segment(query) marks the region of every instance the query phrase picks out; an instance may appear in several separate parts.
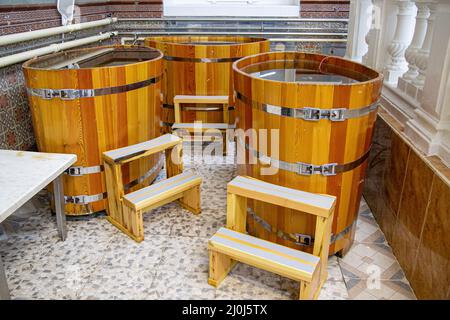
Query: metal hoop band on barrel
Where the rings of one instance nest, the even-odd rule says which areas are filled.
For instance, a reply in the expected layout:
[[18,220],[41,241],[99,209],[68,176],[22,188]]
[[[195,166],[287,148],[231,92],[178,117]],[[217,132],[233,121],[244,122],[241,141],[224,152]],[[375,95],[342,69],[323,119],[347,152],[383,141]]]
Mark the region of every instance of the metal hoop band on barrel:
[[368,149],[363,156],[356,160],[348,163],[343,164],[331,163],[319,165],[300,162],[293,163],[271,158],[251,148],[247,143],[243,143],[242,139],[238,137],[237,141],[240,145],[244,145],[246,149],[253,153],[253,156],[257,158],[262,162],[280,169],[293,172],[302,175],[307,175],[320,174],[324,176],[331,176],[348,171],[352,170],[356,168],[362,164],[369,157],[371,146]]
[[[247,212],[249,217],[253,219],[254,221],[260,225],[267,231],[273,234],[275,234],[278,238],[289,241],[299,246],[313,246],[314,242],[314,237],[308,234],[292,233],[286,232],[282,230],[277,229],[257,214],[250,208],[247,208]],[[334,243],[343,237],[349,232],[350,232],[355,223],[355,221],[343,230],[337,234],[331,234],[330,244]]]
[[274,115],[289,117],[311,121],[318,121],[322,119],[327,119],[331,121],[344,121],[348,119],[356,118],[364,116],[372,112],[377,110],[379,101],[365,107],[356,109],[339,108],[329,109],[323,109],[311,107],[299,108],[291,108],[262,103],[255,101],[236,91],[236,98],[247,104],[251,104],[252,107]]
[[190,62],[197,63],[216,63],[233,62],[238,60],[242,58],[242,57],[219,58],[194,58],[184,57],[166,56],[166,54],[163,58],[168,61]]
[[89,98],[99,96],[122,93],[142,88],[156,83],[160,81],[161,77],[160,76],[152,78],[142,81],[133,83],[120,86],[103,88],[91,89],[49,89],[27,88],[28,94],[39,97],[47,100],[55,98],[59,98],[62,100],[72,100],[82,98]]
[[[107,198],[107,192],[91,195],[83,195],[69,196],[65,196],[65,203],[69,203],[73,204],[84,205],[90,203],[99,201]],[[143,175],[134,180],[131,181],[125,185],[123,189],[128,190],[136,185],[141,183],[152,175],[157,170],[163,165],[163,159],[161,158],[155,166],[154,166],[148,171]],[[75,174],[65,173],[74,176],[80,176],[84,174],[89,174],[98,173],[103,171],[103,166],[99,167],[98,171],[74,175]],[[76,168],[86,168],[84,167],[73,167]]]

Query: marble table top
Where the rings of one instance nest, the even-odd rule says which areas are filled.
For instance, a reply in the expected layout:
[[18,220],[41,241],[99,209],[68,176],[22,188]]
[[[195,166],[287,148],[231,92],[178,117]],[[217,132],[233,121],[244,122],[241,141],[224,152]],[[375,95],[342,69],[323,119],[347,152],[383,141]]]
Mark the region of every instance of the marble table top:
[[77,160],[76,155],[70,154],[61,154],[34,152],[4,150],[0,150],[0,223],[4,220],[41,190],[49,184],[60,175]]

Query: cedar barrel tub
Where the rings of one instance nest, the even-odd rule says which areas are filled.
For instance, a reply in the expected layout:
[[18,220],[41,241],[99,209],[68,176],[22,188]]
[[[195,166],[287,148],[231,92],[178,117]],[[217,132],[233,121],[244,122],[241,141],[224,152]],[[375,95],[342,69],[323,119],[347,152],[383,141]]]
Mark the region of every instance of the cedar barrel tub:
[[[337,57],[295,52],[273,52],[246,57],[233,64],[237,122],[240,129],[267,129],[270,137],[270,129],[279,129],[279,153],[277,157],[273,157],[270,139],[267,149],[257,150],[258,144],[244,137],[238,138],[238,148],[247,154],[246,164],[239,165],[239,174],[251,176],[269,182],[305,191],[337,195],[337,206],[334,217],[330,253],[345,254],[353,242],[368,156],[371,146],[378,101],[380,97],[383,79],[381,74],[360,64]],[[314,236],[314,218],[304,214],[265,204],[255,202],[249,205],[248,224],[250,233],[262,238],[306,251],[310,251]],[[271,175],[262,175],[260,168],[278,167],[278,173]],[[251,155],[254,163],[249,163]]]
[[[107,46],[85,49],[80,49],[57,53],[30,60],[23,65],[26,81],[35,134],[39,151],[47,152],[76,154],[78,159],[64,177],[65,208],[67,215],[86,215],[106,209],[107,204],[103,168],[101,164],[102,152],[148,140],[160,136],[160,99],[162,68],[162,53],[158,50],[146,47],[130,46]],[[147,184],[155,178],[162,166],[161,154],[150,158],[125,166],[123,180],[130,190],[138,183]]]
[[[164,53],[164,73],[162,89],[163,95],[163,102],[161,115],[163,132],[169,132],[174,120],[174,107],[173,98],[177,95],[196,95],[200,96],[211,95],[228,95],[230,99],[230,109],[233,110],[233,96],[232,63],[245,56],[269,51],[270,43],[268,39],[230,36],[159,36],[145,39],[145,45],[159,49]],[[193,122],[197,120],[205,122],[224,122],[221,106],[207,105],[187,105],[182,106],[182,122]],[[229,116],[230,122],[234,121],[233,112]]]

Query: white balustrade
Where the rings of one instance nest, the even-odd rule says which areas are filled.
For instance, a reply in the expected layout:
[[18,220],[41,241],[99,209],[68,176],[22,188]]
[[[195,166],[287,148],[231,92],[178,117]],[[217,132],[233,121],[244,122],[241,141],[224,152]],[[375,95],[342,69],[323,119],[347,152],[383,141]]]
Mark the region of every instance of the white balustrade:
[[368,51],[368,44],[364,40],[370,29],[372,24],[372,13],[373,9],[372,0],[350,0],[350,15],[356,18],[349,21],[349,30],[354,30],[355,32],[349,33],[347,43],[347,48],[345,58],[350,59],[354,61],[361,62],[363,57]]
[[[346,57],[358,60],[363,49],[368,45],[367,53],[361,58],[363,63],[383,72],[385,79],[382,95],[382,106],[403,125],[404,130],[402,134],[426,155],[438,155],[445,163],[450,164],[450,0],[372,0],[371,4],[366,2],[358,4],[351,13],[349,27],[349,40],[362,43],[349,43]],[[365,19],[372,21],[372,27],[367,33],[366,26],[360,22]],[[362,10],[363,5],[373,9],[370,14]],[[365,15],[356,19],[353,15],[358,13]]]
[[417,7],[417,11],[415,27],[413,39],[409,47],[405,52],[405,57],[408,64],[408,71],[401,77],[405,80],[408,81],[412,80],[418,76],[418,68],[415,61],[418,52],[422,47],[425,38],[427,27],[427,20],[430,14],[430,11],[427,4],[423,3],[420,1],[415,1]]
[[420,96],[423,84],[418,85],[414,82],[419,75],[419,69],[417,65],[417,59],[419,55],[419,51],[423,48],[428,27],[428,19],[430,16],[430,9],[429,7],[430,1],[422,0],[416,0],[417,11],[414,35],[410,45],[405,52],[405,57],[408,64],[408,71],[398,80],[398,88],[404,92],[413,99],[418,100]]
[[410,43],[413,35],[414,27],[414,21],[415,7],[412,1],[406,0],[398,0],[394,2],[398,6],[397,20],[394,37],[387,49],[391,59],[384,69],[385,81],[389,83],[396,84],[398,79],[408,68],[405,57],[405,51]]
[[[371,0],[372,6],[370,6],[370,15],[368,15],[366,19],[370,21],[371,27],[365,37],[365,42],[368,46],[368,49],[366,53],[362,58],[362,62],[367,65],[374,68],[378,68],[378,63],[377,63],[380,58],[380,50],[377,50],[380,44],[381,32],[381,28],[383,25],[381,20],[382,16],[381,12],[382,12],[386,4],[384,0]],[[349,28],[349,36],[351,33],[353,31]]]
[[428,1],[423,3],[429,8],[429,15],[427,20],[427,24],[426,35],[421,49],[417,53],[415,59],[415,63],[418,68],[418,73],[417,77],[413,80],[413,84],[419,87],[423,87],[425,82],[426,72],[428,65],[428,60],[430,52],[434,30],[434,24],[436,16],[437,4],[433,1]]

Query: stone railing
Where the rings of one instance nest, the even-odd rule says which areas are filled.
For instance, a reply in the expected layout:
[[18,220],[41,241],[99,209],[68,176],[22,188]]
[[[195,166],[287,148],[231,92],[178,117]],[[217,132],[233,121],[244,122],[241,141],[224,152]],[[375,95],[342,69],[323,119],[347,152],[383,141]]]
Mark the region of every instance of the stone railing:
[[346,57],[361,62],[382,72],[385,77],[382,105],[389,112],[403,125],[405,136],[409,139],[426,155],[438,155],[448,166],[450,162],[450,0],[352,0],[351,4]]

